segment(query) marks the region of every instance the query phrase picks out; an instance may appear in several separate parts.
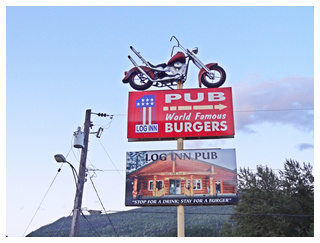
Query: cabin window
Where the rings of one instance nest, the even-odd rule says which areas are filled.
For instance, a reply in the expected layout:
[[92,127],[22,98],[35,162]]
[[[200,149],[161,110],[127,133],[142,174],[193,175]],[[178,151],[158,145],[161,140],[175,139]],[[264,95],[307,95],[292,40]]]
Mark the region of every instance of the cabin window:
[[[156,188],[159,190],[163,188],[163,181],[161,180],[157,180],[156,183]],[[152,191],[153,189],[153,180],[150,180],[149,183],[149,191]]]
[[[201,179],[197,179],[193,180],[193,190],[201,190],[202,188]],[[187,188],[190,189],[190,181],[188,178],[187,183]]]

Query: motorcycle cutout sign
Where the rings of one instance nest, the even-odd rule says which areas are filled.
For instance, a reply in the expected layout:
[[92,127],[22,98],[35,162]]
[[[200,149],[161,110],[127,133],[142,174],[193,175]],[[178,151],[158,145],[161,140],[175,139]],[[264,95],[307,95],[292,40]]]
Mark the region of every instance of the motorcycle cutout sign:
[[190,139],[201,138],[234,138],[234,121],[233,114],[232,91],[230,87],[225,88],[191,89],[160,91],[129,92],[128,119],[128,141],[170,140],[178,138]]
[[[172,86],[176,86],[178,82],[184,83],[186,80],[190,61],[192,61],[196,67],[200,69],[198,76],[199,84],[200,88],[202,84],[209,88],[216,88],[222,86],[226,79],[226,74],[223,68],[216,63],[203,64],[196,55],[198,52],[198,47],[190,50],[183,47],[175,36],[171,36],[170,42],[173,38],[177,41],[177,45],[173,46],[171,54],[171,59],[166,63],[154,65],[144,59],[140,54],[141,53],[137,51],[130,45],[131,50],[137,55],[144,65],[139,66],[129,54],[128,58],[135,67],[125,72],[125,76],[122,81],[124,83],[129,83],[132,88],[136,90],[146,90],[152,86],[160,88],[164,87],[168,87],[172,89]],[[174,47],[180,48],[180,50],[173,56]]]

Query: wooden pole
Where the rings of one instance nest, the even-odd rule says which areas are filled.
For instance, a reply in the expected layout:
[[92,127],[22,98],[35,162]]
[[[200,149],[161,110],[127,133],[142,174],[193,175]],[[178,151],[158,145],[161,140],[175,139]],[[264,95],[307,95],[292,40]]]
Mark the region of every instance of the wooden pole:
[[179,150],[183,150],[183,138],[178,138],[177,141],[177,149]]
[[81,210],[83,193],[84,186],[86,174],[86,164],[88,147],[90,124],[91,123],[90,118],[91,120],[91,111],[90,109],[86,110],[86,111],[84,127],[84,148],[82,148],[78,179],[76,193],[74,203],[73,214],[71,228],[70,233],[70,237],[75,237],[78,235],[79,221],[80,214]]
[[184,207],[183,205],[179,205],[177,208],[177,215],[178,219],[177,224],[178,229],[177,236],[180,237],[185,237],[185,230],[184,213]]
[[[184,207],[183,205],[179,205],[177,208],[177,236],[180,237],[185,237],[185,222]],[[183,150],[183,138],[178,138],[177,141],[177,149],[179,150]],[[178,82],[177,87],[177,89],[183,89],[183,84],[182,82]],[[180,185],[181,187],[181,182]]]

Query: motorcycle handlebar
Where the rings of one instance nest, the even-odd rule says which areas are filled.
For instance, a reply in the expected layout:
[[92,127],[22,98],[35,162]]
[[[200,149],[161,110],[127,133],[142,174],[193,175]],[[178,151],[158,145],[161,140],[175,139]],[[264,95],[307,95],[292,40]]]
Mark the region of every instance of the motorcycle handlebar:
[[187,50],[181,45],[180,44],[179,40],[174,36],[172,36],[170,40],[171,42],[173,38],[177,41],[178,45],[173,46],[172,50],[171,55],[172,56],[174,48],[177,47],[181,48],[186,54],[187,52]]
[[173,38],[176,39],[176,40],[178,44],[178,46],[180,46],[179,41],[175,36],[172,36],[170,40],[171,42]]

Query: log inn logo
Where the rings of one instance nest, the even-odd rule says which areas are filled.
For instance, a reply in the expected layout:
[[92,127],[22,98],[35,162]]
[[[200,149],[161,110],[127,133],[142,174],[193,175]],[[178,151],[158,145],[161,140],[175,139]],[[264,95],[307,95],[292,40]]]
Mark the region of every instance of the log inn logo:
[[136,100],[135,103],[135,108],[139,110],[139,124],[135,124],[135,133],[157,133],[158,131],[158,124],[152,124],[155,120],[155,95],[145,95],[141,98]]

